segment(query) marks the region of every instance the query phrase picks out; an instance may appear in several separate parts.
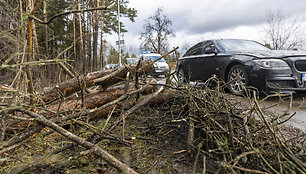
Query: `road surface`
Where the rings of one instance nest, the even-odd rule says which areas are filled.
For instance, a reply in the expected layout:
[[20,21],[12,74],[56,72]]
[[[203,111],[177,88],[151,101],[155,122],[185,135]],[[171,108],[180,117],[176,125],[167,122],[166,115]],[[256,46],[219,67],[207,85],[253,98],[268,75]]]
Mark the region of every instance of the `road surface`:
[[[295,93],[294,95],[293,93],[292,108],[290,114],[290,115],[295,114],[286,124],[299,129],[306,133],[306,93]],[[290,104],[290,99],[286,100],[283,102],[279,103],[279,101],[279,98],[275,98],[272,98],[265,102],[270,105],[272,105],[278,103],[277,107],[274,110],[281,112],[288,108]]]

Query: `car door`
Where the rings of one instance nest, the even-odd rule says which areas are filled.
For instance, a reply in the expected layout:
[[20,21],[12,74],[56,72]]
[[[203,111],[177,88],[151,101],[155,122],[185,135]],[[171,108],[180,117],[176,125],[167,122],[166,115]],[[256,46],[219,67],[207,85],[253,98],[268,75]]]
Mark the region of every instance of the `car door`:
[[198,75],[199,66],[196,64],[198,63],[202,53],[203,49],[203,43],[205,42],[201,42],[197,44],[196,45],[189,49],[183,57],[183,68],[186,74],[187,72],[188,76],[192,81],[200,79],[199,78],[199,73]]
[[200,75],[199,80],[204,81],[208,80],[208,79],[214,75],[220,76],[220,73],[222,70],[224,62],[224,57],[221,53],[220,55],[219,52],[215,44],[211,41],[207,41],[203,46],[203,49],[201,57],[199,60],[199,62],[197,63],[200,67],[199,66],[198,71]]

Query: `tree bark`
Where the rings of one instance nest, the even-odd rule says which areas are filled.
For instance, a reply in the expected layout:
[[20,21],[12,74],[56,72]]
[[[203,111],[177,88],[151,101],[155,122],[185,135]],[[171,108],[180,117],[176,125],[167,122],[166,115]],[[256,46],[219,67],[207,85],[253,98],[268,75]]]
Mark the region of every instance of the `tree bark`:
[[[73,108],[80,108],[82,104],[84,108],[88,109],[92,109],[114,101],[126,93],[125,90],[125,85],[121,85],[119,86],[113,87],[105,91],[98,91],[88,94],[87,93],[84,97],[85,99],[86,100],[82,101],[81,97],[77,97],[73,98],[70,99],[65,102],[60,102],[49,107],[48,108],[55,111],[57,110],[61,112],[66,108],[70,110]],[[145,89],[142,93],[150,93],[153,91],[153,87],[149,85],[149,87]],[[135,90],[136,90],[133,84],[129,84],[129,93]],[[65,107],[62,106],[64,105]]]
[[[34,42],[36,49],[32,49],[34,50],[33,52],[33,56],[35,56],[35,54],[39,54],[40,53],[39,48],[37,36],[36,27],[35,22],[34,20],[32,26],[33,28],[33,32]],[[34,54],[35,50],[37,52]],[[35,60],[34,58],[33,60]]]
[[[136,65],[135,65],[131,67],[127,66],[123,66],[118,69],[108,70],[97,71],[89,74],[87,76],[79,78],[74,78],[67,81],[65,81],[53,87],[41,94],[43,102],[48,102],[56,100],[60,98],[66,97],[80,90],[80,83],[83,83],[87,88],[90,87],[97,85],[101,85],[103,89],[105,89],[109,86],[117,83],[124,80],[127,73],[131,70],[134,75],[136,72]],[[142,73],[147,73],[153,71],[152,66],[146,66],[150,63],[148,62],[144,62],[141,67],[146,67]]]
[[[48,26],[46,25],[44,25],[44,46],[45,52],[44,50],[45,55],[47,58],[48,60],[49,58],[49,47],[48,42],[49,38],[48,31]],[[51,66],[46,66],[44,67],[45,71],[45,78],[46,78],[50,79],[51,77]],[[43,3],[43,14],[44,20],[47,20],[47,0],[44,0]]]
[[101,33],[100,35],[101,39],[100,44],[101,42],[100,51],[100,69],[103,69],[104,65],[104,59],[105,55],[104,57],[105,44],[103,40],[104,24],[104,18],[103,13],[104,15],[103,11],[101,17],[102,17],[101,22]]
[[26,33],[24,29],[24,26],[23,28],[24,23],[23,18],[24,20],[23,15],[23,11],[22,0],[20,0],[19,3],[20,8],[19,6],[20,10],[19,8],[20,14],[20,26],[23,27],[21,30],[21,36],[22,38],[26,38],[25,33]]
[[[45,36],[44,34],[45,46],[45,54],[48,58],[49,57],[48,50],[49,50],[48,41],[49,40],[48,33],[48,26],[46,25],[44,25],[44,30]],[[44,0],[43,3],[43,12],[44,20],[47,20],[47,0]]]
[[[33,98],[32,96],[34,92],[33,85],[32,74],[29,66],[26,66],[25,70],[27,79],[27,90],[29,94],[31,94],[30,100],[30,104],[33,104]],[[28,47],[27,51],[28,55],[27,56],[27,60],[28,62],[31,61],[32,45],[32,25],[33,21],[34,20],[30,19],[28,21],[27,36],[28,34]],[[28,9],[31,11],[35,11],[33,10],[32,9],[32,5],[31,0],[28,0]]]
[[[83,61],[80,59],[84,58],[83,51],[83,41],[82,28],[82,24],[81,13],[78,14],[79,24],[79,32],[80,36],[79,43],[79,57],[78,55],[79,59],[80,64]],[[86,68],[86,59],[83,63],[83,72],[85,72]],[[81,4],[80,0],[78,0],[78,10],[82,10],[81,9],[80,2]]]
[[[73,40],[74,50],[73,48],[74,52],[74,59],[76,62],[77,58],[76,60],[77,55],[76,46],[76,17],[74,12],[73,15]],[[75,0],[73,0],[73,9],[74,11],[76,7],[75,4]]]
[[[86,51],[85,57],[87,57],[87,71],[89,72],[93,72],[93,65],[92,48],[92,33],[94,32],[94,28],[93,23],[95,22],[94,17],[95,19],[95,14],[94,16],[95,11],[90,11],[92,12],[88,12],[87,19],[87,25],[84,27],[88,30],[87,31],[86,33],[90,33],[87,38],[86,36],[85,39],[86,37],[85,41],[87,49],[85,49]],[[85,21],[84,25],[86,23]]]
[[[96,11],[92,13],[94,13],[93,22],[93,32],[94,30],[93,35],[93,55],[92,59],[93,63],[92,62],[94,70],[98,69],[97,68],[97,62],[99,62],[98,59],[98,49],[97,51],[98,47],[98,36],[99,26],[98,28],[99,24],[99,10]],[[97,0],[96,8],[97,7],[99,6],[99,1]]]

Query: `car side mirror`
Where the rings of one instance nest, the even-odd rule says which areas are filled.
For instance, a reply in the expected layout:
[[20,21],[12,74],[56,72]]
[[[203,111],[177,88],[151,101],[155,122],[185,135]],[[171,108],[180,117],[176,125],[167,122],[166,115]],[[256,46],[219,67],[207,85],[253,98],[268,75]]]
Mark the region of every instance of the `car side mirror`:
[[216,56],[217,53],[215,49],[216,48],[209,48],[210,49],[206,49],[204,52],[204,54],[215,54]]

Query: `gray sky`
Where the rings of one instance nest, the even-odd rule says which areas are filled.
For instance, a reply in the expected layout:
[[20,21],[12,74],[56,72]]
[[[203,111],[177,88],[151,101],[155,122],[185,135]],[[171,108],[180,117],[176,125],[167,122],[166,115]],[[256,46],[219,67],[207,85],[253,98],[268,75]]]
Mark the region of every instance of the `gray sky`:
[[[252,39],[261,42],[263,37],[261,32],[265,17],[268,11],[273,11],[280,9],[284,14],[289,15],[301,23],[306,23],[306,0],[129,0],[129,6],[135,8],[138,12],[138,16],[134,23],[126,20],[123,20],[128,32],[124,34],[125,46],[128,50],[129,46],[138,47],[140,44],[139,36],[143,30],[144,20],[153,15],[157,8],[161,7],[173,23],[172,27],[175,33],[175,37],[170,38],[171,47],[177,46],[181,46],[187,43],[191,45],[206,39],[219,38],[235,38]],[[118,36],[107,36],[108,41],[114,46]]]

